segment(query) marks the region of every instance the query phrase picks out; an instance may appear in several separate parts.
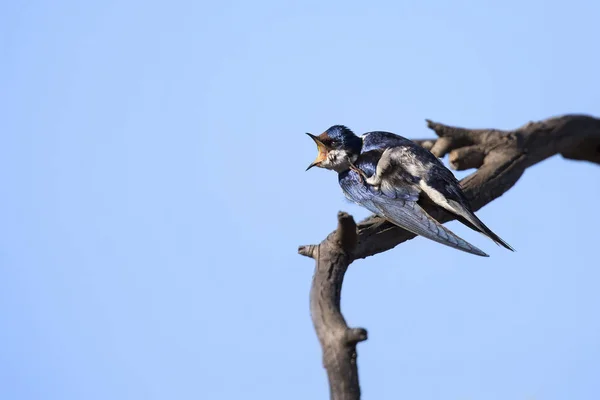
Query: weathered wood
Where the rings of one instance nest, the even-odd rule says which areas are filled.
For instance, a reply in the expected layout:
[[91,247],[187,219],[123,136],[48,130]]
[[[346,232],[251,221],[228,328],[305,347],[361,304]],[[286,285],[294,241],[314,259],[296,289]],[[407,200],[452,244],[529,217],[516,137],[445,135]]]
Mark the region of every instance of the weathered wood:
[[367,331],[362,328],[349,328],[340,310],[341,291],[344,275],[351,261],[351,256],[356,246],[357,240],[357,230],[355,222],[350,215],[340,212],[338,216],[338,228],[317,246],[306,246],[299,249],[300,254],[314,258],[316,262],[316,268],[312,283],[310,294],[310,304],[311,316],[320,342],[323,349],[323,364],[328,374],[331,399],[340,400],[355,400],[360,398],[360,389],[358,380],[356,344],[367,339]]

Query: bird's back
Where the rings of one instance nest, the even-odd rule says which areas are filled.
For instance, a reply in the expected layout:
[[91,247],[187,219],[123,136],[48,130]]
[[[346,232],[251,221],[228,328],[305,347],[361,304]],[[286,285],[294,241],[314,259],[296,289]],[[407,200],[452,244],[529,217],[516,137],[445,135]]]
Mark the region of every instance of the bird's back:
[[389,147],[406,146],[415,146],[416,144],[408,139],[390,132],[380,131],[375,131],[371,132],[367,132],[361,136],[363,143],[362,152],[367,152],[373,150],[380,149],[384,149]]

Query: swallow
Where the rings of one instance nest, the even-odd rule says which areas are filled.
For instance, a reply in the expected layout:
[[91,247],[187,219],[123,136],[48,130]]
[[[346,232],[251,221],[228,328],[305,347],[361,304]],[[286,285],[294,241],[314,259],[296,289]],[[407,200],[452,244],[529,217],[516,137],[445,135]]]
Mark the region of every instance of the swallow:
[[408,139],[390,132],[376,131],[366,133],[359,137],[344,125],[334,125],[318,136],[307,133],[317,145],[318,157],[306,168],[318,167],[338,172],[338,181],[344,194],[349,200],[362,206],[375,214],[408,231],[459,250],[479,256],[488,257],[486,253],[459,237],[428,214],[421,205],[428,202],[451,213],[462,223],[472,229],[488,237],[497,244],[514,252],[514,249],[485,225],[474,213],[456,178],[434,154]]

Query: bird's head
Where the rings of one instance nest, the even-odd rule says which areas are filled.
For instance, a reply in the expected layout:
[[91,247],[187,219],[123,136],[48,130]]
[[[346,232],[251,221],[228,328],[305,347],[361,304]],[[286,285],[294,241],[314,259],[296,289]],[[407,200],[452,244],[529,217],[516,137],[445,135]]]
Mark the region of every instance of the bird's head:
[[318,150],[318,155],[314,162],[310,164],[307,170],[315,166],[340,172],[347,170],[350,166],[359,156],[362,146],[362,140],[357,136],[348,128],[342,125],[334,125],[323,133],[317,136],[307,133],[316,143]]

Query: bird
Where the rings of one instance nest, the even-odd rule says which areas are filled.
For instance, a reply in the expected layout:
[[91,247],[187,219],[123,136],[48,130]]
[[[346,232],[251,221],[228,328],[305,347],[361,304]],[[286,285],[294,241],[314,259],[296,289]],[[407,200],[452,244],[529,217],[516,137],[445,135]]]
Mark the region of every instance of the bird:
[[345,196],[351,201],[364,207],[373,213],[408,231],[439,243],[465,252],[484,257],[490,257],[486,253],[459,237],[432,217],[421,205],[432,204],[451,213],[462,223],[472,229],[488,237],[497,244],[509,250],[514,251],[512,247],[484,224],[474,213],[454,174],[431,152],[411,140],[390,132],[374,131],[358,136],[345,125],[334,125],[318,136],[307,133],[316,143],[318,151],[317,157],[306,170],[317,167],[337,172],[339,184]]

